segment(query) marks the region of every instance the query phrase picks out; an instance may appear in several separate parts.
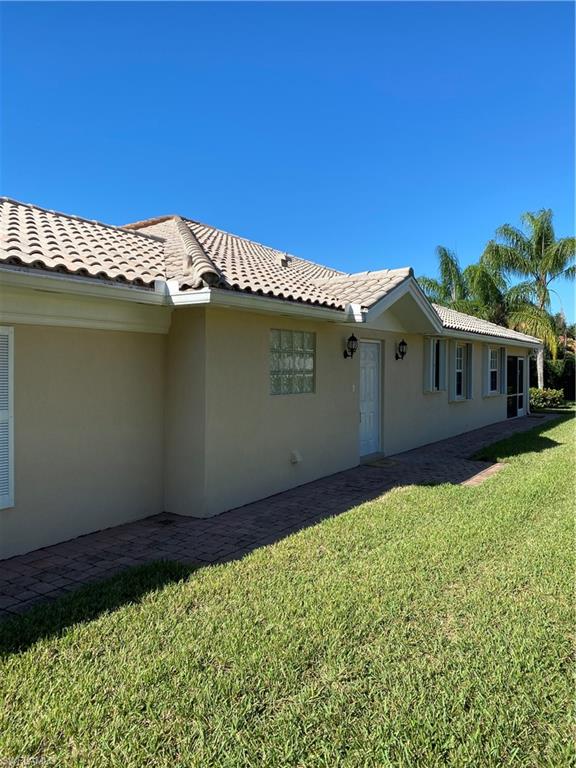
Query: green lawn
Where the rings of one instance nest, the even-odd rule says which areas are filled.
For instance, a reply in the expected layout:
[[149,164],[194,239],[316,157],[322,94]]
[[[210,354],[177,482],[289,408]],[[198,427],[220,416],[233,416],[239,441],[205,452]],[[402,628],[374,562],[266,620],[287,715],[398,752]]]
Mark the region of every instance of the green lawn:
[[0,757],[42,756],[45,766],[250,766],[349,767],[388,766],[562,766],[575,763],[570,731],[573,694],[570,633],[573,627],[573,423],[566,419],[500,443],[488,453],[510,465],[479,487],[413,487],[399,490],[254,553],[239,562],[190,572],[167,564],[142,569],[0,627],[3,656],[0,662]]

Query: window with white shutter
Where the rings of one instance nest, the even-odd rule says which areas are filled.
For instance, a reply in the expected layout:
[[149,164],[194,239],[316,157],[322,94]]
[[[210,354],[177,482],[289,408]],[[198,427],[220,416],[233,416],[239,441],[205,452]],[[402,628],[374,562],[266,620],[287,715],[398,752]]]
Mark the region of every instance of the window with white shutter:
[[439,392],[446,390],[446,340],[439,338],[424,338],[424,392]]
[[13,328],[0,328],[0,509],[13,506],[14,501],[13,496],[13,369]]
[[502,394],[505,390],[503,385],[505,362],[505,349],[501,347],[487,346],[484,349],[483,396]]
[[450,357],[450,378],[449,397],[450,401],[461,401],[473,399],[473,345],[461,342],[454,342],[451,344]]

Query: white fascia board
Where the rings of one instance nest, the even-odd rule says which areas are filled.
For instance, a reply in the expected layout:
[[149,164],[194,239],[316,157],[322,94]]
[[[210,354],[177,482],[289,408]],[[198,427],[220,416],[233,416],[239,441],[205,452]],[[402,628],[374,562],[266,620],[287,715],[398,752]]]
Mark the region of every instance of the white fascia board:
[[444,328],[441,335],[446,337],[487,343],[493,346],[516,346],[530,349],[537,350],[543,347],[542,342],[516,339],[500,336],[495,336],[470,332],[461,331],[453,329]]
[[199,305],[238,309],[251,311],[304,317],[341,323],[358,322],[353,316],[348,316],[344,311],[258,295],[215,288],[205,288],[181,293],[176,286],[170,282],[168,286],[170,293],[170,302],[176,308],[186,306],[195,306]]
[[20,324],[91,328],[105,330],[119,330],[166,334],[169,330],[172,308],[164,304],[158,305],[143,304],[137,302],[112,300],[103,296],[80,296],[75,293],[26,289],[0,285],[0,323],[9,324],[13,323]]
[[349,322],[353,321],[359,323],[363,323],[365,320],[364,315],[361,304],[354,303],[350,303],[346,305],[345,312],[347,318]]
[[134,286],[121,285],[78,276],[28,271],[3,266],[0,270],[0,288],[17,288],[54,293],[72,294],[79,296],[136,302],[143,304],[161,305],[166,304],[166,293],[164,281],[156,281],[152,290]]
[[[62,294],[76,297],[79,301],[83,298],[113,300],[151,305],[173,309],[186,306],[209,305],[296,316],[342,323],[357,322],[356,318],[342,311],[317,306],[222,289],[206,288],[184,292],[180,292],[177,280],[156,280],[153,290],[104,282],[90,278],[5,267],[0,267],[0,293],[4,290],[11,292],[15,290],[48,294]],[[24,315],[21,319],[12,322],[25,322]]]
[[414,277],[410,276],[381,299],[374,304],[364,315],[364,322],[371,323],[385,311],[390,308],[405,294],[409,293],[430,322],[432,326],[438,333],[442,333],[443,329],[440,319],[430,303],[418,285]]

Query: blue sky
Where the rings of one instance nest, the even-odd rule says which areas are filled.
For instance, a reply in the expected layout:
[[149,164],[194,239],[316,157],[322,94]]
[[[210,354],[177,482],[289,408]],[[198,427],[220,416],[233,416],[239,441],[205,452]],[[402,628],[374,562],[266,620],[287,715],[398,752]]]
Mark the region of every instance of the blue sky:
[[[499,223],[518,223],[522,211],[552,207],[559,237],[574,230],[574,6],[569,3],[537,2],[390,3],[5,3],[2,7],[1,193],[43,206],[117,224],[167,213],[179,213],[347,271],[412,265],[417,274],[434,274],[436,244],[455,249],[464,265],[476,260]],[[565,312],[574,321],[573,287],[558,286]]]

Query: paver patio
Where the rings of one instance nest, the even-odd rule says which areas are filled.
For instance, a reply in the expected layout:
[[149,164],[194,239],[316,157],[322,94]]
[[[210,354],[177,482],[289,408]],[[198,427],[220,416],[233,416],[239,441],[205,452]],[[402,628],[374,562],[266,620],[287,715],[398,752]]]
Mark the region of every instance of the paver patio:
[[24,612],[39,602],[54,599],[84,584],[104,579],[129,567],[161,559],[204,565],[239,558],[253,550],[283,538],[298,530],[345,511],[363,502],[377,498],[392,488],[400,486],[447,483],[475,485],[499,469],[498,465],[468,459],[478,450],[507,436],[539,426],[558,417],[548,414],[502,422],[388,458],[375,458],[360,466],[304,485],[208,519],[199,519],[164,513],[135,522],[87,535],[0,562],[0,618]]

